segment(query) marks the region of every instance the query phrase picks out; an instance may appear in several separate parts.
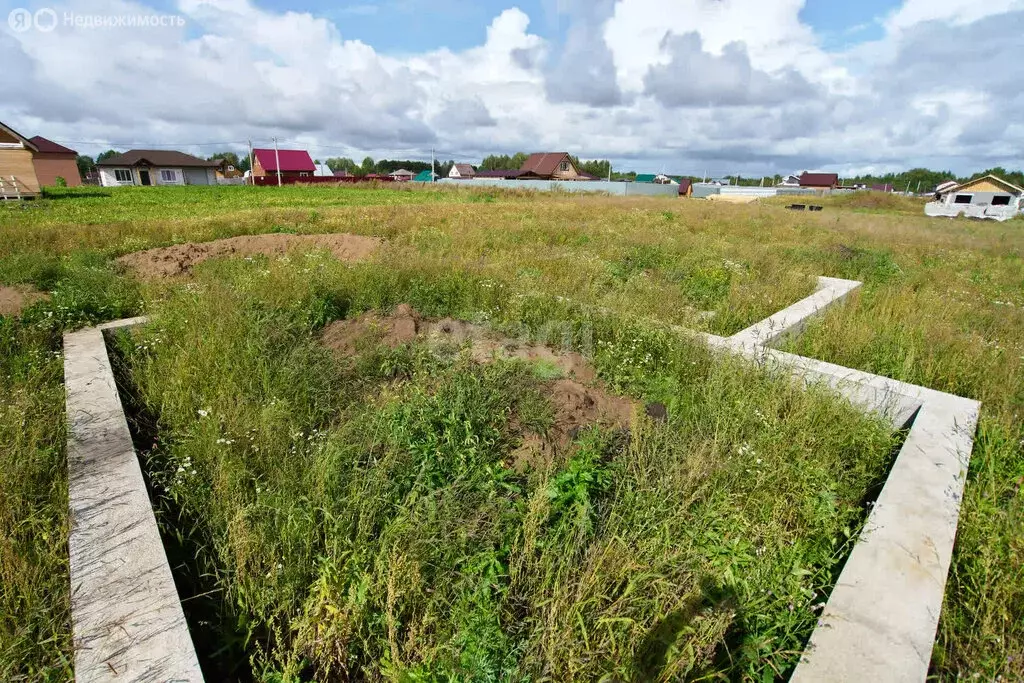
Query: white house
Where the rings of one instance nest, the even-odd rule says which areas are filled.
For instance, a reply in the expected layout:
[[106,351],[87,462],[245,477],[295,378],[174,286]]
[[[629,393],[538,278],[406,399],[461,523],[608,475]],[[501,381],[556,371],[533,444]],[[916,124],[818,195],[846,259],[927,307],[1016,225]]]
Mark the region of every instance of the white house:
[[973,218],[983,218],[1004,221],[1014,217],[1024,210],[1024,190],[996,176],[988,175],[937,192],[937,199],[925,205],[925,215],[933,217],[954,217],[962,215]]
[[133,185],[143,186],[164,185],[217,185],[216,169],[221,166],[222,161],[207,161],[181,152],[166,150],[132,150],[97,163],[101,184],[106,187]]
[[449,178],[458,179],[470,179],[476,176],[476,172],[471,164],[454,164],[451,169],[448,175]]

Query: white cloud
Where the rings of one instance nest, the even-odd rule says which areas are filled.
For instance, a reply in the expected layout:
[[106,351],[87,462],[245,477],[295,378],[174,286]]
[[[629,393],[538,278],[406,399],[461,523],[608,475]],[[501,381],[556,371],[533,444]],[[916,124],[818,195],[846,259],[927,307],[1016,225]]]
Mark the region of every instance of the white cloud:
[[937,20],[957,24],[968,24],[987,17],[1024,9],[1024,0],[988,0],[984,3],[973,0],[906,0],[902,6],[888,17],[885,23],[888,30],[893,31],[901,30],[923,22]]
[[[0,101],[0,119],[24,132],[68,141],[167,142],[266,140],[275,135],[311,146],[314,156],[427,157],[432,146],[444,157],[470,161],[492,152],[563,149],[589,157],[608,156],[636,169],[656,168],[679,172],[786,172],[806,167],[873,168],[957,164],[965,171],[995,164],[1020,165],[1007,155],[1024,146],[1024,129],[1016,122],[1024,100],[1024,69],[1019,58],[1024,25],[1024,0],[995,0],[983,9],[958,0],[908,0],[886,20],[887,34],[869,48],[830,54],[798,16],[804,0],[678,0],[669,12],[663,0],[560,0],[557,11],[569,22],[563,42],[531,33],[531,17],[513,6],[495,14],[480,45],[459,51],[440,49],[413,55],[388,55],[346,35],[331,21],[307,12],[273,12],[245,0],[178,0],[188,28],[82,30],[63,26],[53,33],[0,31],[0,91],[20,94]],[[64,0],[79,14],[153,15],[145,0]]]

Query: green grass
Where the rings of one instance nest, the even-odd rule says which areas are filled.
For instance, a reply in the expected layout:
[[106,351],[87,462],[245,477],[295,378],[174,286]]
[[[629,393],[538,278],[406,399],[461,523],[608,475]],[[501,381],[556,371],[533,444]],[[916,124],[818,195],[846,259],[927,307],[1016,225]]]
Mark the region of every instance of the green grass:
[[[361,672],[370,678],[488,680],[670,678],[725,673],[761,680],[791,670],[862,515],[861,498],[882,473],[894,441],[884,427],[833,401],[740,366],[712,362],[708,351],[629,320],[576,313],[578,336],[593,335],[596,367],[610,384],[637,397],[665,402],[673,419],[663,426],[638,417],[629,437],[599,430],[582,434],[568,459],[550,471],[515,471],[509,457],[523,428],[542,431],[551,420],[539,377],[527,365],[505,362],[482,366],[459,354],[436,354],[421,346],[373,352],[353,367],[338,365],[313,335],[325,292],[354,311],[395,299],[441,314],[474,318],[492,299],[457,273],[422,282],[416,275],[368,265],[351,270],[308,255],[301,269],[290,263],[241,263],[203,268],[193,289],[174,293],[153,308],[159,322],[122,344],[123,358],[144,405],[155,413],[160,440],[148,459],[176,517],[172,524],[194,530],[200,572],[216,575],[228,602],[220,617],[232,623],[244,614],[253,666],[259,679]],[[499,326],[526,323],[526,309],[500,312],[492,305],[482,310]],[[533,318],[556,319],[573,309],[553,300],[530,305]]]
[[[686,200],[549,196],[497,191],[294,188],[129,188],[98,196],[71,189],[23,207],[0,205],[0,284],[29,283],[53,295],[17,320],[0,323],[0,679],[69,678],[65,473],[60,341],[62,330],[146,311],[161,313],[160,323],[119,346],[136,413],[154,423],[158,446],[146,462],[161,483],[160,518],[197,582],[218,597],[207,606],[211,627],[224,640],[226,661],[251,658],[258,676],[369,671],[386,678],[569,678],[728,675],[769,678],[792,664],[859,514],[859,499],[884,468],[892,438],[824,397],[795,392],[776,379],[717,362],[667,331],[673,324],[729,335],[810,293],[817,274],[864,280],[864,291],[789,343],[801,353],[979,399],[983,406],[933,663],[935,678],[1024,678],[1024,428],[1024,298],[1024,236],[1019,225],[927,220],[911,205],[876,206],[836,197],[822,213],[796,213],[771,205],[733,206]],[[555,325],[591,354],[603,378],[619,391],[669,405],[669,423],[635,422],[630,442],[613,433],[582,433],[571,456],[552,472],[522,474],[505,461],[521,430],[551,418],[542,392],[554,369],[504,363],[483,367],[420,347],[374,352],[359,366],[340,365],[315,344],[314,332],[331,319],[409,301],[427,315],[460,315],[513,333]],[[319,255],[204,264],[193,283],[138,284],[114,267],[112,257],[152,246],[272,231],[372,233],[387,242],[372,263],[345,268]],[[765,472],[749,472],[739,449],[762,460]],[[197,475],[174,485],[185,457]]]

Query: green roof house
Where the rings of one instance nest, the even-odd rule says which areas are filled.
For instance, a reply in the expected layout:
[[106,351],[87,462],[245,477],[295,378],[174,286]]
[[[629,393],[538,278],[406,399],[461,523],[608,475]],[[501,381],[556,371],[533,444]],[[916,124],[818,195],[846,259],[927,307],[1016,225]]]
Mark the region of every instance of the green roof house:
[[641,183],[654,183],[656,175],[654,174],[637,174],[634,182]]
[[429,170],[423,170],[416,175],[413,179],[414,182],[432,182],[431,171]]

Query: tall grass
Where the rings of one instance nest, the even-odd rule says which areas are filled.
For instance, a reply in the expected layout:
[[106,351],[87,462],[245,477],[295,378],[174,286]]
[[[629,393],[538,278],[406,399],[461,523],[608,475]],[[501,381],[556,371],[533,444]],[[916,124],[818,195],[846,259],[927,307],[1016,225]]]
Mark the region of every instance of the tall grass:
[[576,318],[594,336],[597,368],[609,383],[638,397],[665,402],[672,419],[664,425],[637,414],[629,435],[593,429],[580,435],[571,451],[549,469],[517,471],[509,455],[524,429],[543,431],[552,419],[540,379],[520,362],[479,365],[454,350],[440,355],[423,346],[371,352],[355,364],[338,364],[318,342],[314,332],[326,305],[353,310],[388,299],[408,302],[439,315],[488,314],[497,324],[541,324],[570,305],[555,301],[506,314],[490,309],[491,291],[459,273],[429,277],[380,266],[345,269],[313,255],[280,261],[209,265],[190,289],[176,291],[154,307],[158,322],[121,346],[144,405],[158,413],[159,442],[147,458],[174,515],[167,523],[192,530],[202,571],[218,576],[226,618],[248,624],[249,654],[258,677],[501,680],[627,678],[644,680],[725,674],[758,678],[782,675],[793,666],[862,516],[861,499],[883,474],[893,443],[884,426],[831,399],[746,367],[714,362],[707,351],[638,321],[598,315]]
[[[115,269],[108,259],[121,253],[179,242],[272,231],[373,233],[388,238],[376,264],[309,277],[322,267],[297,256],[289,264],[207,264],[204,288],[224,282],[245,316],[290,316],[282,328],[292,331],[266,353],[307,347],[309,330],[348,313],[410,300],[431,315],[457,312],[479,321],[538,329],[549,319],[567,322],[568,330],[612,320],[605,329],[623,329],[616,357],[604,345],[593,348],[607,376],[620,390],[655,395],[635,382],[660,376],[661,356],[639,341],[672,324],[730,334],[792,302],[812,290],[815,275],[845,276],[866,282],[862,294],[795,340],[792,349],[828,360],[955,392],[984,401],[933,666],[937,679],[1024,677],[1021,356],[1024,356],[1024,235],[1017,225],[925,219],[911,206],[839,206],[817,213],[795,213],[770,205],[724,206],[676,199],[615,199],[383,188],[127,188],[89,197],[73,191],[28,205],[0,207],[0,284],[29,283],[55,295],[19,322],[1,321],[0,677],[66,678],[68,655],[59,344],[61,329],[141,311],[138,286]],[[361,384],[326,361],[304,361],[294,381],[310,381],[307,362],[336,390],[330,398],[303,398],[301,405],[321,406],[316,416],[279,418],[283,434],[292,424],[328,426],[332,435],[359,412],[337,395]],[[181,284],[146,286],[147,309],[180,309]],[[277,647],[273,630],[253,630],[267,652],[297,652]],[[368,373],[385,398],[395,377]],[[227,337],[263,329],[247,317]],[[277,420],[278,403],[264,405],[259,419]],[[290,283],[289,268],[312,283],[299,287]],[[241,649],[248,624],[235,622]],[[420,368],[418,361],[389,361],[401,367]],[[204,345],[219,349],[217,336],[203,337]],[[272,668],[296,665],[291,660],[264,664]],[[257,334],[248,344],[271,343]]]

